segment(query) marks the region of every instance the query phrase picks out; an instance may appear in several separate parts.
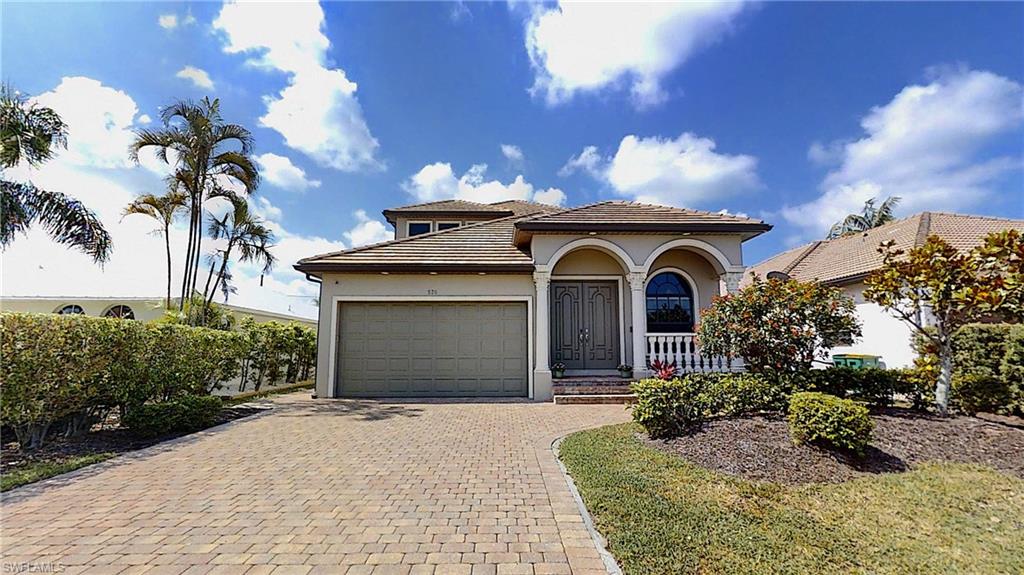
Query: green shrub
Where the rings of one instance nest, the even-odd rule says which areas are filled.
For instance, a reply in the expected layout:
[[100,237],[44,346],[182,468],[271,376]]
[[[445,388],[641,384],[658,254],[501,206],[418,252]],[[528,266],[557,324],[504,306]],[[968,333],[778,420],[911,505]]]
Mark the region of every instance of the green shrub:
[[135,407],[126,414],[123,424],[135,435],[142,438],[154,438],[173,433],[197,431],[213,425],[222,407],[221,399],[216,396],[198,396],[184,395],[169,401],[147,404]]
[[734,416],[765,412],[780,412],[786,407],[790,389],[788,379],[767,373],[756,374],[750,373],[694,373],[684,376],[701,390],[704,404],[709,411],[708,415]]
[[141,371],[139,361],[143,354],[145,338],[141,324],[114,319],[94,318],[72,315],[5,313],[0,315],[0,421],[13,429],[20,444],[27,449],[40,447],[55,424],[64,423],[66,433],[76,433],[86,429],[116,404],[119,385],[137,383]]
[[647,379],[632,383],[631,388],[636,397],[632,410],[633,420],[644,428],[652,438],[662,438],[675,436],[696,429],[703,423],[708,407],[699,380],[686,378],[666,381],[658,379]]
[[854,368],[837,366],[818,370],[808,370],[794,374],[791,379],[793,389],[803,391],[817,391],[843,398],[852,398],[876,407],[887,407],[892,405],[896,394],[908,394],[912,388],[903,371],[875,368]]
[[249,350],[243,361],[241,369],[242,382],[239,391],[245,391],[246,387],[251,384],[254,391],[258,391],[265,385],[302,381],[310,377],[316,360],[316,330],[295,323],[285,324],[274,322],[255,323],[250,317],[242,322],[240,328]]
[[789,402],[788,421],[791,436],[795,442],[814,444],[823,447],[861,454],[870,442],[873,425],[867,408],[853,401],[818,392],[797,392],[792,395]]
[[[953,408],[969,413],[985,412],[1008,413],[1024,411],[1024,325],[1014,324],[969,324],[958,330],[953,337],[953,375],[950,404]],[[914,361],[922,376],[921,387],[931,384],[927,397],[933,393],[939,370],[938,358],[933,346],[919,336],[914,343],[920,356]]]

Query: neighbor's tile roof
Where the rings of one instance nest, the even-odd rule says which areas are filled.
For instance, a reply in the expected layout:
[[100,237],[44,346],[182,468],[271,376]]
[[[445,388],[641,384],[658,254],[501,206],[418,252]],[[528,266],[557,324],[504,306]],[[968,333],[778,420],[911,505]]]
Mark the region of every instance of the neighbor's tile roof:
[[474,212],[495,212],[500,213],[508,210],[489,204],[475,202],[457,199],[443,200],[390,208],[386,211],[395,213],[410,212],[455,212],[459,211]]
[[302,259],[295,267],[298,271],[310,272],[330,270],[335,271],[409,271],[508,272],[532,271],[534,265],[528,252],[513,245],[514,222],[521,216],[511,216],[477,223],[455,228]]
[[496,208],[509,210],[518,215],[524,215],[540,213],[552,213],[564,211],[567,209],[559,206],[522,200],[507,200],[486,205]]
[[686,231],[747,231],[760,233],[772,227],[760,220],[735,215],[625,201],[605,201],[521,220],[515,225],[518,229],[535,231],[569,229],[577,228],[598,231],[638,231],[645,232]]
[[924,212],[861,233],[830,240],[821,240],[779,254],[751,267],[744,278],[744,284],[749,283],[753,273],[763,278],[768,272],[779,271],[801,281],[817,280],[827,283],[841,284],[856,281],[881,266],[883,256],[876,250],[883,241],[894,240],[895,248],[906,250],[922,245],[929,235],[937,235],[961,251],[967,251],[980,244],[984,236],[992,232],[1013,229],[1024,231],[1024,221],[990,217],[932,212]]

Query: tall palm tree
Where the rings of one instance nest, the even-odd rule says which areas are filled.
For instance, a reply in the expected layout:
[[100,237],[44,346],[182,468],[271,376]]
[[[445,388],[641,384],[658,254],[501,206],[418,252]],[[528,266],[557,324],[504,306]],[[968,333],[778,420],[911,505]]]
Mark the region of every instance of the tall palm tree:
[[[0,177],[0,249],[9,245],[19,233],[26,233],[31,226],[38,222],[57,243],[78,247],[99,263],[109,260],[113,242],[97,216],[80,202],[62,193],[43,190],[30,183],[12,182]],[[67,126],[53,109],[29,103],[27,99],[7,84],[0,87],[0,170],[15,167],[23,161],[34,167],[42,164],[53,156],[57,148],[67,148]]]
[[171,305],[172,263],[169,234],[171,227],[179,212],[185,211],[188,206],[188,195],[176,190],[172,190],[163,196],[156,196],[152,194],[146,194],[138,197],[125,208],[123,212],[124,216],[136,214],[145,215],[159,222],[160,228],[153,232],[163,234],[165,240],[166,260],[167,265],[165,309],[170,309]]
[[250,132],[240,125],[225,123],[221,115],[219,99],[204,98],[201,102],[179,101],[161,111],[162,129],[138,131],[130,150],[131,156],[136,162],[142,149],[155,148],[158,159],[174,165],[174,172],[168,177],[172,184],[178,186],[189,198],[189,232],[185,257],[180,306],[194,293],[199,269],[203,231],[204,203],[211,198],[236,196],[235,188],[245,194],[254,193],[259,183],[259,174],[251,157],[253,138]]
[[[210,271],[204,289],[207,307],[211,302],[220,286],[225,296],[233,291],[227,283],[231,278],[227,267],[233,254],[237,254],[239,262],[262,263],[264,273],[269,272],[277,261],[269,249],[273,247],[274,235],[263,220],[251,212],[245,199],[236,199],[233,203],[233,209],[226,213],[220,218],[212,218],[208,231],[211,238],[228,240],[224,249],[217,250],[212,254]],[[214,269],[219,259],[219,270],[214,277]]]
[[898,195],[887,198],[878,208],[874,207],[875,197],[866,201],[860,214],[850,214],[841,221],[833,225],[825,239],[833,239],[843,236],[863,232],[895,220],[894,211],[902,199]]

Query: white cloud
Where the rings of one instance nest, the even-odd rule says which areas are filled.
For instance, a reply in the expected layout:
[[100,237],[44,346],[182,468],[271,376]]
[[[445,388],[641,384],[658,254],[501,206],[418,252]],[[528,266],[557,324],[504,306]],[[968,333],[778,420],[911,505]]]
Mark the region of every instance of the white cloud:
[[458,23],[467,19],[472,19],[472,13],[469,8],[463,0],[456,0],[450,4],[449,17],[453,23]]
[[176,14],[171,13],[169,14],[161,14],[158,18],[158,22],[159,26],[167,30],[175,29],[178,25],[178,18]]
[[[132,296],[161,297],[165,291],[166,265],[163,236],[151,233],[158,224],[145,216],[122,217],[123,208],[142,192],[160,193],[165,186],[158,174],[127,162],[127,143],[121,141],[137,107],[131,96],[87,78],[64,79],[56,89],[40,96],[40,103],[54,108],[70,124],[69,149],[35,170],[23,165],[3,172],[6,179],[29,180],[41,188],[67,193],[94,211],[114,240],[111,260],[101,267],[79,251],[55,243],[38,227],[19,237],[2,253],[3,264],[0,274],[3,295],[42,296]],[[279,262],[260,287],[260,270],[250,265],[232,264],[238,293],[230,298],[232,304],[316,318],[313,300],[319,290],[291,267],[299,258],[344,248],[343,242],[291,232],[280,223],[284,214],[263,196],[252,198],[253,210],[268,220],[278,239],[273,251]],[[180,282],[181,257],[188,239],[184,221],[172,228],[173,285]],[[214,244],[206,237],[203,244],[204,252]],[[81,99],[92,109],[81,106]]]
[[192,25],[196,23],[196,20],[189,9],[184,18],[180,19],[176,13],[161,14],[158,18],[158,23],[160,27],[166,30],[175,30],[179,25],[183,27]]
[[308,155],[321,165],[345,171],[384,168],[375,156],[380,143],[371,135],[356,95],[357,84],[349,80],[341,68],[327,68],[327,50],[331,43],[323,31],[325,26],[323,9],[316,3],[225,3],[213,26],[225,35],[224,51],[228,53],[255,53],[247,62],[255,67],[284,72],[289,75],[289,85],[278,94],[265,96],[267,111],[260,119],[260,124],[280,132],[288,146]]
[[622,139],[614,156],[602,159],[595,146],[589,146],[578,155],[572,157],[559,173],[565,176],[581,169],[607,184],[619,195],[645,202],[687,207],[702,204],[755,189],[761,186],[757,173],[757,159],[747,155],[731,155],[719,153],[713,140],[699,137],[691,133],[684,133],[675,139],[655,137],[645,138],[629,135]]
[[565,193],[555,188],[535,190],[533,185],[525,181],[522,175],[518,175],[512,182],[505,184],[497,180],[485,180],[487,164],[474,164],[460,177],[456,178],[450,163],[439,162],[425,166],[401,185],[414,198],[422,202],[456,198],[485,203],[514,199],[559,204],[565,202]]
[[134,139],[133,124],[138,109],[134,100],[124,92],[104,85],[99,81],[85,77],[64,77],[56,88],[32,98],[35,103],[55,109],[68,126],[68,149],[58,154],[62,160],[78,165],[104,168],[125,167],[130,165],[128,150]]
[[286,190],[300,192],[310,188],[317,188],[321,186],[321,181],[307,178],[304,170],[293,164],[291,160],[287,157],[271,153],[265,153],[254,157],[260,169],[260,174],[265,181]]
[[138,117],[138,123],[144,125],[148,124],[152,122],[152,118],[147,114],[143,114]]
[[394,239],[393,235],[383,223],[377,220],[371,219],[364,210],[360,209],[353,212],[353,216],[357,219],[357,223],[353,228],[343,233],[351,247],[358,247],[382,242]]
[[872,108],[860,122],[864,132],[860,139],[811,147],[811,158],[832,158],[837,166],[822,180],[820,197],[812,201],[783,209],[782,214],[788,221],[803,228],[807,234],[819,234],[849,213],[859,211],[866,199],[901,196],[900,212],[910,213],[922,210],[957,210],[979,204],[991,191],[991,185],[1008,171],[1021,168],[1021,159],[982,154],[985,146],[1001,135],[1020,128],[1024,118],[1024,90],[1020,84],[990,72],[957,69],[940,71],[928,84],[907,86],[885,105]]
[[187,80],[199,88],[211,91],[214,87],[214,83],[207,72],[205,70],[189,65],[188,64],[174,75],[178,78]]
[[641,107],[657,104],[667,97],[660,83],[664,76],[682,64],[701,48],[721,38],[744,7],[742,2],[667,2],[638,4],[622,3],[561,3],[556,7],[534,9],[526,24],[526,46],[536,77],[530,93],[543,97],[550,106],[566,102],[579,92],[593,92],[606,88],[628,84],[634,103]]
[[524,153],[518,146],[510,144],[501,144],[501,151],[504,157],[508,160],[511,165],[518,166],[522,166],[525,159]]
[[596,146],[586,146],[580,153],[571,157],[563,167],[559,170],[558,175],[562,177],[566,177],[578,171],[582,171],[594,175],[598,173],[602,159]]

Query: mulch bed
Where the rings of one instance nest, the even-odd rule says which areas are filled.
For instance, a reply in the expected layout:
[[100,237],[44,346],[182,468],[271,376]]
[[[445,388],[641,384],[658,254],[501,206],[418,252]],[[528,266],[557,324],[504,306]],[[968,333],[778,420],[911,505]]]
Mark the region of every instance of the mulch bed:
[[[78,437],[67,438],[52,436],[43,447],[35,451],[25,452],[20,450],[17,443],[12,440],[14,435],[4,428],[4,440],[0,454],[0,473],[5,474],[34,463],[44,462],[59,463],[75,457],[103,453],[113,453],[118,454],[138,450],[188,433],[176,433],[152,439],[140,439],[132,436],[127,429],[120,427],[116,413],[93,428],[90,432]],[[265,411],[265,409],[251,406],[231,406],[221,410],[214,425],[218,425]]]
[[651,440],[644,435],[640,438],[650,446],[674,454],[703,467],[752,480],[790,484],[843,482],[863,475],[906,471],[922,461],[942,461],[981,464],[1024,478],[1024,422],[1018,418],[981,418],[962,416],[944,418],[901,409],[887,409],[871,415],[875,425],[871,444],[861,460],[813,447],[792,444],[785,419],[762,416],[718,419],[707,422],[700,432],[669,440]]

